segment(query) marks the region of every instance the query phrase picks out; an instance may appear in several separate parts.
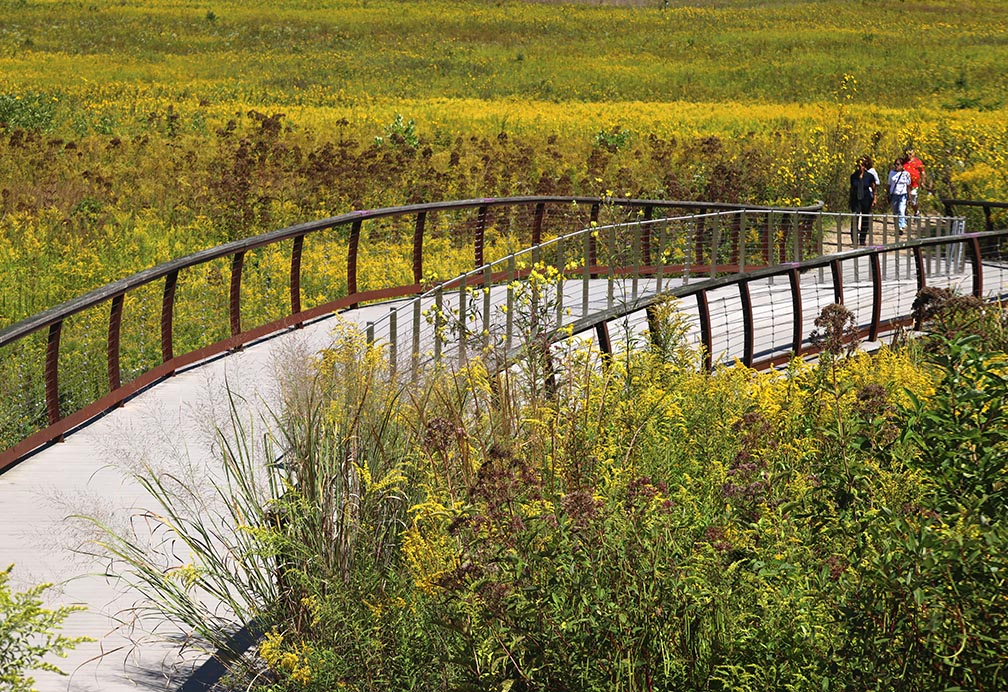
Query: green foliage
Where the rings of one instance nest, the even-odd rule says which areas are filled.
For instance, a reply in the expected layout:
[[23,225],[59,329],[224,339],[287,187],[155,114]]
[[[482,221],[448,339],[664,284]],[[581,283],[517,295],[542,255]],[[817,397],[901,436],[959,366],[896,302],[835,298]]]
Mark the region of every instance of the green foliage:
[[199,504],[196,490],[162,477],[146,480],[162,506],[163,528],[190,549],[189,563],[163,554],[152,560],[135,538],[109,540],[158,609],[188,623],[210,640],[236,625],[196,602],[202,592],[224,601],[238,620],[256,619],[265,636],[235,669],[243,687],[278,692],[333,689],[604,690],[905,690],[999,689],[1005,683],[1002,664],[1008,654],[1005,503],[1007,356],[987,340],[957,330],[1002,324],[987,306],[947,302],[955,318],[929,311],[926,321],[958,333],[955,339],[934,333],[919,347],[868,354],[850,349],[851,315],[843,306],[829,306],[815,323],[823,357],[815,366],[794,362],[785,373],[755,373],[739,366],[706,373],[683,345],[684,322],[667,304],[653,311],[649,327],[656,345],[609,360],[588,349],[548,350],[541,348],[554,277],[535,267],[513,306],[521,352],[533,354],[540,364],[489,372],[477,361],[456,372],[431,369],[419,384],[388,384],[383,354],[349,332],[307,369],[300,360],[284,377],[284,406],[261,452],[238,420],[222,442],[224,470],[213,486],[218,506]]
[[416,150],[419,146],[419,141],[416,130],[416,124],[413,119],[405,120],[402,115],[397,113],[393,121],[385,127],[384,135],[375,137],[375,142],[376,146],[381,146],[386,145],[396,147],[406,147]]
[[891,671],[898,668],[903,684],[917,689],[998,689],[1008,681],[1003,665],[1008,649],[1003,633],[1008,617],[1008,606],[1004,597],[1008,564],[1008,514],[1005,494],[1008,487],[1008,417],[1004,405],[1008,392],[1008,362],[1004,353],[983,351],[978,336],[942,341],[930,359],[940,377],[935,395],[926,401],[914,396],[903,436],[909,446],[906,462],[927,480],[919,504],[880,509],[878,520],[869,524],[856,549],[864,567],[852,576],[841,610],[844,615],[844,659],[861,663],[860,671],[851,665],[850,674],[866,689],[891,679]]
[[58,101],[57,97],[49,94],[29,92],[25,93],[13,93],[0,94],[0,129],[21,129],[31,131],[43,131],[48,130],[52,127]]
[[614,153],[629,143],[633,133],[623,130],[618,124],[610,130],[603,128],[595,135],[595,145]]
[[1008,409],[1004,405],[1008,398],[1008,356],[1003,352],[993,354],[981,348],[979,336],[966,336],[954,341],[945,341],[929,359],[941,372],[941,380],[934,397],[928,402],[915,401],[914,414],[907,429],[907,436],[924,452],[917,462],[934,483],[934,509],[938,511],[961,510],[987,524],[1004,518],[1008,512]]
[[22,592],[11,591],[9,582],[13,564],[0,572],[0,689],[16,692],[29,692],[35,680],[28,675],[32,670],[45,670],[63,674],[56,666],[43,659],[52,655],[63,656],[78,644],[89,640],[85,638],[68,638],[58,633],[60,626],[70,614],[84,608],[75,606],[64,606],[54,609],[44,608],[41,596],[51,585],[45,584],[36,586]]

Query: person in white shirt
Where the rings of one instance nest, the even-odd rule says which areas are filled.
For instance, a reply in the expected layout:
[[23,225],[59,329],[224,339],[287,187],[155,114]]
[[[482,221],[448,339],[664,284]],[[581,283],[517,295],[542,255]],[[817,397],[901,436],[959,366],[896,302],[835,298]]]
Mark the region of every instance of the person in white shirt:
[[893,214],[897,216],[898,235],[902,235],[907,225],[906,218],[907,198],[911,180],[910,173],[904,169],[905,160],[901,157],[894,160],[888,175],[888,195]]

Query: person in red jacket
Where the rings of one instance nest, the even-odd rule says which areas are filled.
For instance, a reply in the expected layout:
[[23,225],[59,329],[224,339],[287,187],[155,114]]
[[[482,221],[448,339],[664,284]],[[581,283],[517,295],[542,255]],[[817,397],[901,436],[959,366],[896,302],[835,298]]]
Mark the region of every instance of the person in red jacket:
[[920,159],[916,157],[913,148],[908,148],[905,152],[905,157],[904,170],[910,174],[910,184],[907,199],[907,204],[912,209],[912,214],[916,216],[919,211],[919,199],[918,188],[923,186],[926,190],[926,175],[924,165]]

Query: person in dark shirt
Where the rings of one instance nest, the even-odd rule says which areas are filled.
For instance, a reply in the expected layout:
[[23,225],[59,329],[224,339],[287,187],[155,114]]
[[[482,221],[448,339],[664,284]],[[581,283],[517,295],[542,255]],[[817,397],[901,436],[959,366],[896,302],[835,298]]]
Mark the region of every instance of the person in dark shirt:
[[[872,223],[871,212],[875,203],[877,183],[875,176],[870,172],[866,157],[858,160],[858,166],[850,176],[849,209],[852,214],[859,215],[852,218],[851,235],[852,241],[860,245],[865,245]],[[856,239],[854,234],[858,219],[860,219],[860,230]]]

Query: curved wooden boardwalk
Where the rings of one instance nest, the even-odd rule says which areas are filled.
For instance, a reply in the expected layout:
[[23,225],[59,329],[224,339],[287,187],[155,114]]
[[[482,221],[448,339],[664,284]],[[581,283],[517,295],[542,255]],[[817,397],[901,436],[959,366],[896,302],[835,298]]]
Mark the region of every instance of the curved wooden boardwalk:
[[[87,610],[71,615],[64,632],[69,636],[90,636],[96,641],[78,646],[67,659],[54,661],[71,675],[65,678],[47,673],[36,673],[38,690],[106,691],[179,689],[206,655],[194,647],[176,655],[185,634],[168,630],[158,621],[134,622],[127,615],[137,596],[103,575],[104,565],[76,552],[95,537],[78,515],[94,516],[124,527],[147,505],[144,493],[131,476],[141,464],[199,482],[216,460],[211,437],[214,421],[223,421],[227,414],[226,387],[243,399],[249,413],[276,407],[275,373],[330,344],[332,329],[342,320],[359,326],[384,324],[391,308],[402,302],[354,309],[250,345],[239,351],[182,371],[129,399],[124,404],[0,474],[0,564],[16,563],[12,581],[16,589],[44,581],[57,583],[48,599],[60,603],[84,605]],[[787,278],[771,277],[747,285],[757,326],[753,348],[758,354],[788,349],[796,329],[792,312],[793,289]],[[738,286],[732,283],[705,295],[715,333],[711,349],[716,361],[731,361],[741,353],[742,313]],[[806,337],[819,310],[833,301],[835,284],[829,273],[816,269],[800,274],[801,330]],[[864,325],[870,318],[874,298],[866,259],[844,265],[845,302]],[[918,286],[912,273],[888,274],[883,318],[906,313]],[[647,318],[633,304],[655,293],[657,283],[641,279],[629,301],[629,278],[622,281],[621,310],[628,315],[621,328],[643,331]],[[954,287],[968,293],[972,277],[969,264],[929,274],[929,285]],[[985,295],[1005,295],[1008,290],[1008,266],[991,263],[983,265]],[[604,279],[593,279],[590,285],[592,311],[613,308],[612,285]],[[700,339],[694,306],[683,304],[696,341]],[[577,299],[584,286],[572,283],[570,301]],[[385,340],[379,325],[374,338]]]

